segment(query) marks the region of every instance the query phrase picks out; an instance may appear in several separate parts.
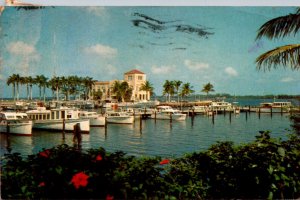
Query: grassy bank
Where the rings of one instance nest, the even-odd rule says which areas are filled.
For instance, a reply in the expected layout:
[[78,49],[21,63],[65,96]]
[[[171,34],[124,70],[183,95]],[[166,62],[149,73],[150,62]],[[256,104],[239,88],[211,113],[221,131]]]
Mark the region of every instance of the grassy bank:
[[293,134],[287,141],[271,138],[269,132],[262,132],[257,137],[255,141],[247,144],[236,146],[231,142],[223,142],[212,145],[208,150],[190,154],[177,158],[145,157],[139,157],[129,156],[122,152],[109,153],[102,148],[89,150],[84,152],[66,145],[61,145],[30,156],[24,159],[18,154],[7,154],[4,160],[4,164],[1,168],[1,198],[8,199],[24,198],[31,199],[49,198],[54,199],[158,199],[192,199],[227,198],[300,198],[300,136]]

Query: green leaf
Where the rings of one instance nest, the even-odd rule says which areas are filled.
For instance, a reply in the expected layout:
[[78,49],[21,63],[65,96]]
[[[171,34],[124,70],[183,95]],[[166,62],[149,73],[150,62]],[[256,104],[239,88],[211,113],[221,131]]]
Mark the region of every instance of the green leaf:
[[281,147],[279,147],[277,151],[278,152],[280,156],[284,157],[285,155],[285,149]]
[[268,169],[267,169],[270,175],[271,174],[272,174],[274,170],[272,166],[270,164]]

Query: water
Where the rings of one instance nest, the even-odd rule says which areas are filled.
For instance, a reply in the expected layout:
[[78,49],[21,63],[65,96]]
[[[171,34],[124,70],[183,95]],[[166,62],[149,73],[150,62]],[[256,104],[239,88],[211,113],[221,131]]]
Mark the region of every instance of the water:
[[[217,141],[232,141],[236,144],[246,143],[254,140],[259,131],[264,130],[270,130],[273,137],[280,137],[286,140],[286,134],[290,128],[289,114],[272,114],[261,114],[259,118],[257,113],[246,114],[245,112],[238,115],[231,114],[231,120],[228,112],[226,115],[220,114],[214,118],[214,124],[211,117],[198,115],[193,118],[189,117],[184,121],[174,121],[171,123],[167,120],[156,120],[152,119],[142,120],[142,129],[140,129],[140,122],[138,118],[133,125],[126,125],[108,124],[106,132],[104,127],[95,127],[91,128],[90,134],[83,134],[82,147],[84,149],[104,147],[107,151],[112,152],[121,150],[131,155],[139,156],[146,155],[152,156],[157,155],[165,157],[173,157],[180,156],[186,153],[203,150],[208,148]],[[6,134],[1,134],[1,157],[7,152],[7,147],[11,148],[13,152],[18,152],[23,155],[27,155],[39,152],[44,148],[50,148],[63,143],[73,145],[72,139],[73,137],[72,133],[67,133],[64,141],[62,138],[62,132],[33,131],[32,137],[10,136],[7,138]]]

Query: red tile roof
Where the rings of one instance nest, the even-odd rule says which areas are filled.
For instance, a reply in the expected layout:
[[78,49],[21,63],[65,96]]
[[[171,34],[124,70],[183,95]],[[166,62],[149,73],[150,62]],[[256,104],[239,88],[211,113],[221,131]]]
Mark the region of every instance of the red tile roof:
[[144,74],[144,73],[136,69],[134,69],[130,71],[125,73],[126,74]]

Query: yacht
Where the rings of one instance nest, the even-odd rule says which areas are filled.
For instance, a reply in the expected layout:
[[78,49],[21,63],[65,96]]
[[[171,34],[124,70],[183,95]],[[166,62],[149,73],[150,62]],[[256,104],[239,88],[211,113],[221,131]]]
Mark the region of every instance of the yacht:
[[134,121],[134,116],[130,115],[129,114],[125,112],[110,111],[106,113],[106,117],[107,123],[125,124],[132,124]]
[[26,135],[24,136],[31,135],[32,133],[32,128],[33,124],[31,120],[29,120],[26,113],[10,112],[0,112],[0,132],[5,133],[13,134],[18,135]]
[[105,126],[105,116],[102,116],[102,115],[95,112],[89,111],[79,111],[79,118],[82,119],[89,119],[90,123],[91,128],[92,127],[101,126]]
[[210,106],[209,105],[209,109],[216,113],[221,113],[225,111],[225,112],[227,111],[231,112],[233,111],[233,107],[231,103],[223,101],[218,101],[216,102],[212,102]]
[[35,110],[31,110],[26,112],[28,116],[33,122],[33,128],[36,129],[41,129],[57,131],[65,130],[66,131],[72,131],[74,130],[74,126],[78,123],[80,124],[81,131],[87,133],[90,131],[90,124],[89,119],[80,119],[79,116],[79,110],[72,109],[67,107],[53,108],[55,109],[48,110],[47,111],[45,107],[39,107]]
[[292,103],[290,102],[263,102],[265,103],[260,103],[260,105],[257,109],[257,112],[264,113],[285,113],[289,112],[292,106]]
[[196,114],[203,114],[207,113],[208,109],[208,107],[206,106],[193,106],[191,110],[193,112]]
[[156,119],[176,120],[181,121],[186,119],[186,114],[185,114],[178,110],[171,108],[173,107],[167,106],[157,106],[157,109],[151,114],[151,118]]

